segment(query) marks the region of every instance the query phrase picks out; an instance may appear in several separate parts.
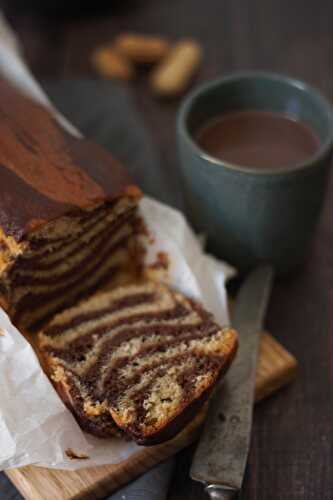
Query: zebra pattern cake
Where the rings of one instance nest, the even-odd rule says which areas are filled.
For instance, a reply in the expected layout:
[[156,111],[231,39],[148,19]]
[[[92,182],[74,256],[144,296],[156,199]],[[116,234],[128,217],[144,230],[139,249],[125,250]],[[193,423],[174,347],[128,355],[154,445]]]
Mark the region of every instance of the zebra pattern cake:
[[215,384],[231,363],[237,348],[237,336],[234,330],[218,326],[212,316],[196,303],[160,284],[145,282],[119,287],[99,294],[56,316],[39,335],[39,343],[50,374],[59,393],[84,429],[98,436],[109,436],[121,431],[140,444],[152,445],[170,438],[187,424],[209,396]]
[[1,136],[0,159],[0,304],[8,313],[14,323],[22,329],[35,330],[53,315],[109,283],[114,283],[121,272],[129,270],[134,261],[133,255],[136,209],[140,193],[139,189],[133,186],[126,170],[103,149],[85,139],[74,137],[61,128],[47,110],[16,90],[5,80],[0,79],[0,132]]

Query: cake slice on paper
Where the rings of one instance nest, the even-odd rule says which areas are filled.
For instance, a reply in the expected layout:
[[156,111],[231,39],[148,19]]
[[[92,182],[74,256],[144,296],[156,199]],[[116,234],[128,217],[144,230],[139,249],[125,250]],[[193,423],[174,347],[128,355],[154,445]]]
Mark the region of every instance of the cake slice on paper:
[[74,414],[83,429],[96,435],[107,437],[121,431],[133,438],[137,443],[147,445],[157,444],[171,438],[184,427],[196,414],[210,395],[215,384],[228,368],[237,350],[237,335],[234,330],[218,326],[212,316],[197,303],[163,285],[151,282],[123,286],[99,294],[56,316],[38,337],[47,369],[60,395]]

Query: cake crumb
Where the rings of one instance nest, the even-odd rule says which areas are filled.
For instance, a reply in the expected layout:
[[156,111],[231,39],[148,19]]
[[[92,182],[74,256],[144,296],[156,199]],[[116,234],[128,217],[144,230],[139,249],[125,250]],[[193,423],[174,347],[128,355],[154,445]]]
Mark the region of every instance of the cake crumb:
[[70,448],[67,448],[65,451],[66,454],[68,458],[72,460],[76,459],[85,460],[90,458],[88,455],[84,454],[79,454],[75,452]]
[[46,223],[47,221],[44,219],[31,219],[27,226],[29,230],[33,231],[34,230],[35,230]]
[[170,272],[169,274],[170,266],[170,256],[165,252],[161,251],[156,253],[155,261],[145,267],[144,271],[145,277],[150,280],[165,283],[170,283]]
[[157,253],[156,257],[156,261],[149,266],[152,269],[162,269],[166,270],[169,268],[170,262],[169,255],[165,252],[161,251]]
[[6,242],[7,241],[1,240],[0,243],[0,250],[4,252],[9,250],[8,246]]
[[5,331],[4,330],[0,328],[0,336],[5,336]]

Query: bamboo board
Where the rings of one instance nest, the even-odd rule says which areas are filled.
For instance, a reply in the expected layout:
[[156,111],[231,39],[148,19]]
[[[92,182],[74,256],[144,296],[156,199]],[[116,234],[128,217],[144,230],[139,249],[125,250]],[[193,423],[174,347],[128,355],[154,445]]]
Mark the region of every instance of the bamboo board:
[[[28,500],[46,500],[52,498],[52,500],[89,500],[101,498],[111,493],[160,462],[173,455],[193,442],[198,436],[201,424],[206,416],[204,410],[191,424],[172,440],[161,445],[144,448],[126,460],[116,465],[85,469],[75,472],[71,472],[41,468],[31,466],[6,472],[9,478],[24,497]],[[297,368],[297,363],[294,357],[287,351],[269,334],[264,334],[262,338],[258,362],[256,384],[256,401],[263,399],[293,379]]]

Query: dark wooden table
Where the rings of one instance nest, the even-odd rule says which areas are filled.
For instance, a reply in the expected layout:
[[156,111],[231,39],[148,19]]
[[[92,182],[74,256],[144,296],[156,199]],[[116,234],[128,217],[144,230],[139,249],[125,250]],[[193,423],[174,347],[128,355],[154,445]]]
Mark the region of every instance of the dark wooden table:
[[[21,11],[11,0],[7,2],[8,15],[21,37],[27,58],[37,78],[82,76],[92,74],[89,62],[89,55],[93,47],[109,40],[117,33],[126,30],[161,33],[175,39],[185,36],[193,36],[200,40],[205,50],[204,64],[197,80],[200,81],[236,70],[253,69],[271,70],[291,74],[317,86],[333,101],[333,4],[328,0],[318,2],[306,0],[275,1],[271,0],[254,0],[250,2],[238,0],[189,0],[110,2],[114,6],[100,16],[89,15],[80,19],[43,18]],[[333,232],[333,186],[330,186],[324,212],[310,253],[305,266],[298,274],[275,285],[268,315],[267,327],[300,361],[299,377],[295,383],[256,408],[251,451],[244,486],[243,498],[261,500],[296,499],[331,500],[333,496]],[[177,179],[178,164],[175,146],[175,115],[179,102],[161,103],[153,99],[142,79],[133,85],[135,100],[158,147],[166,169]],[[190,450],[180,455],[169,495],[169,500],[204,499],[202,488],[189,480],[188,471],[191,454]]]

